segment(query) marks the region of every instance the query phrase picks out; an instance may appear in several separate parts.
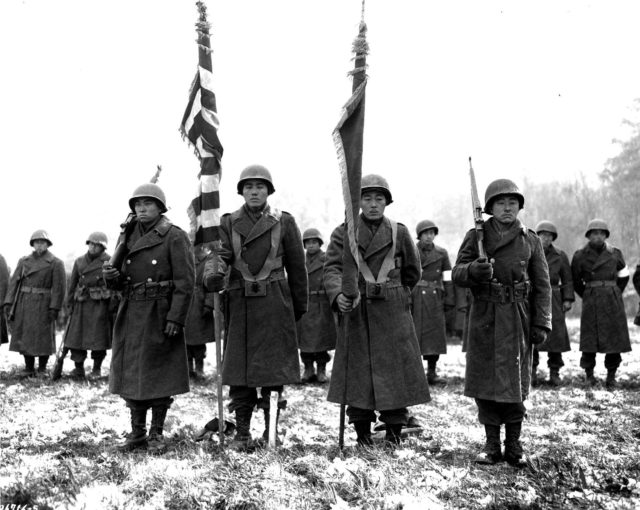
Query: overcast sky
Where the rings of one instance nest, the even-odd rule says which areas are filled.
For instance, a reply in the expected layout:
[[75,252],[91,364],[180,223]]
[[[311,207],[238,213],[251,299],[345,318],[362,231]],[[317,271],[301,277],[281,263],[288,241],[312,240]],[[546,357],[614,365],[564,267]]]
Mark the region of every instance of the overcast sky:
[[[525,176],[533,180],[571,179],[581,172],[594,178],[617,149],[610,141],[621,134],[621,125],[634,98],[640,97],[637,27],[640,5],[638,1],[484,1],[368,0],[365,13],[370,47],[366,115],[364,172],[387,176],[396,201],[389,215],[410,225],[434,212],[434,197],[446,197],[467,189],[467,158],[472,155],[481,193],[492,179],[508,176],[520,183]],[[159,184],[167,191],[170,219],[188,229],[186,209],[197,184],[198,161],[177,132],[197,63],[194,23],[198,15],[193,0],[0,0],[0,41],[3,79],[0,83],[0,154],[2,239],[0,251],[14,268],[18,257],[29,252],[30,232],[45,227],[53,239],[52,251],[62,259],[84,253],[86,236],[94,230],[106,231],[113,245],[132,190],[152,176],[158,163],[164,168]],[[351,46],[360,20],[361,0],[209,0],[214,72],[223,146],[222,210],[232,211],[242,203],[235,191],[238,174],[246,164],[262,163],[271,169],[277,190],[271,201],[295,215],[304,209],[304,229],[316,209],[327,225],[341,222],[343,207],[339,190],[339,172],[330,134],[350,93]],[[424,206],[424,215],[408,214],[418,201]]]

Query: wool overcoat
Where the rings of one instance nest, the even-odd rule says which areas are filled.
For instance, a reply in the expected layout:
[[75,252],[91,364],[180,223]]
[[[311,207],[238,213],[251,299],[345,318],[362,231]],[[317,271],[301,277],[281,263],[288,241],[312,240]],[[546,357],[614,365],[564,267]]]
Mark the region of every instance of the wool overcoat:
[[311,256],[307,252],[306,263],[309,285],[309,299],[308,312],[297,322],[297,328],[299,348],[301,352],[310,353],[321,352],[335,349],[336,343],[336,325],[330,303],[324,287],[323,278],[323,268],[326,255],[321,249],[319,252]]
[[[631,347],[622,293],[629,277],[618,278],[618,273],[627,267],[620,250],[606,243],[600,254],[588,244],[575,252],[571,265],[575,291],[582,299],[582,306],[580,336],[580,352],[620,353],[631,351]],[[587,282],[610,282],[610,286],[593,286]]]
[[145,233],[138,223],[127,241],[129,252],[121,267],[117,286],[123,293],[114,326],[111,367],[109,379],[110,391],[126,399],[144,400],[166,397],[190,391],[186,347],[183,330],[175,337],[168,337],[164,333],[167,320],[184,326],[194,287],[194,261],[189,239],[185,232],[173,224],[165,216],[160,216],[160,220]]
[[102,274],[102,265],[111,258],[106,252],[103,252],[93,260],[86,254],[78,258],[74,263],[68,289],[66,303],[71,314],[69,320],[68,328],[64,341],[66,348],[82,350],[106,350],[111,348],[113,321],[113,303],[116,299],[115,292],[107,287]]
[[[245,205],[233,213],[224,215],[221,220],[220,233],[221,243],[219,271],[225,270],[225,266],[230,266],[225,308],[226,322],[226,339],[222,375],[223,384],[236,386],[265,387],[297,383],[300,376],[295,318],[304,314],[307,310],[308,285],[304,251],[300,232],[292,215],[271,208],[268,204],[257,219]],[[269,257],[272,246],[272,232],[280,231],[279,238],[274,240],[277,246],[276,257],[281,257],[282,267],[271,272],[271,276],[267,278],[265,296],[245,296],[244,277],[236,265],[233,244],[233,231],[240,237],[240,257],[252,275],[258,275]],[[214,259],[209,259],[205,268],[205,281],[214,274]],[[282,277],[282,268],[286,273],[286,278]]]
[[[10,274],[4,257],[0,254],[0,303],[4,305],[6,294],[8,289]],[[0,344],[8,343],[8,334],[5,314],[0,312]]]
[[55,321],[49,320],[49,310],[59,311],[62,307],[64,299],[66,286],[66,276],[63,262],[48,251],[38,257],[35,252],[20,259],[11,279],[5,300],[5,304],[11,304],[17,299],[14,322],[10,323],[11,337],[10,350],[31,356],[48,356],[55,353]]
[[[444,305],[455,306],[454,290],[451,280],[451,266],[447,250],[439,246],[433,244],[429,246],[419,241],[417,245],[422,267],[421,279],[412,292],[412,314],[417,337],[420,345],[422,355],[437,355],[446,353],[446,321]],[[444,280],[443,276],[447,276],[448,280]]]
[[[410,292],[420,279],[420,259],[407,227],[398,222],[394,257],[396,266],[388,274],[388,281],[395,285],[387,289],[386,299],[367,299],[364,280],[360,274],[360,303],[350,314],[339,314],[338,337],[328,397],[329,401],[364,409],[379,410],[392,410],[431,401],[429,388],[422,364],[420,349],[410,311]],[[360,218],[358,249],[376,279],[386,256],[393,244],[391,223],[385,216],[375,232]],[[337,311],[336,297],[342,292],[342,265],[344,249],[344,224],[333,231],[327,250],[324,272],[324,284],[333,307]]]
[[191,346],[202,345],[215,341],[213,310],[214,306],[214,300],[213,293],[207,292],[204,286],[204,273],[207,256],[206,253],[201,252],[196,255],[196,270],[195,287],[192,302],[187,317],[185,328],[186,343]]
[[563,307],[563,302],[567,301],[571,302],[575,301],[573,286],[573,280],[569,260],[565,252],[551,245],[545,254],[549,270],[550,281],[552,289],[552,328],[549,340],[543,347],[537,347],[538,351],[555,352],[565,352],[570,350],[570,341],[565,320],[565,313]]
[[530,387],[532,352],[530,337],[531,327],[536,326],[547,331],[551,330],[551,290],[547,263],[540,240],[534,232],[524,227],[517,219],[506,232],[501,232],[496,220],[491,218],[485,222],[485,249],[489,258],[494,259],[492,283],[511,288],[517,284],[530,286],[527,300],[496,302],[481,298],[490,284],[475,281],[470,274],[470,264],[478,258],[477,236],[475,229],[468,232],[463,240],[453,272],[454,284],[470,288],[473,294],[469,318],[466,356],[465,395],[470,397],[501,402],[517,403],[526,400]]

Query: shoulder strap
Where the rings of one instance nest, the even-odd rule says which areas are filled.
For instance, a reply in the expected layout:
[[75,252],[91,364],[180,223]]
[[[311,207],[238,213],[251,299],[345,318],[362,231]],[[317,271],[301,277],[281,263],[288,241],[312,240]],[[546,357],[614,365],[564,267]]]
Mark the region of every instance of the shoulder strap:
[[397,222],[393,220],[389,219],[392,232],[392,245],[385,257],[381,266],[377,279],[375,279],[371,270],[360,252],[359,256],[360,272],[365,280],[370,283],[382,283],[387,281],[389,272],[395,268],[395,254],[397,243]]
[[234,254],[234,258],[233,267],[240,271],[244,279],[248,281],[258,281],[266,279],[271,273],[274,270],[282,267],[282,257],[277,257],[277,252],[280,244],[281,224],[279,220],[271,229],[271,245],[269,253],[261,270],[254,276],[250,271],[248,265],[241,257],[241,240],[240,235],[236,230],[232,229],[232,242]]

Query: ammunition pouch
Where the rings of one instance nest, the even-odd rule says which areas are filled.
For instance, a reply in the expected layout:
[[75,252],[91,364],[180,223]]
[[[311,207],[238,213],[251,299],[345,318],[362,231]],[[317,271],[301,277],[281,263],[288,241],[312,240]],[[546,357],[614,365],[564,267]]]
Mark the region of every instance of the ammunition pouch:
[[492,282],[473,289],[473,294],[474,298],[481,301],[485,301],[502,304],[506,304],[520,302],[526,302],[529,297],[531,286],[530,282],[517,283],[511,286]]
[[618,283],[614,280],[595,280],[591,281],[585,282],[585,287],[587,288],[602,287],[616,287]]
[[172,280],[166,280],[168,281],[154,282],[143,282],[125,287],[124,297],[132,301],[140,301],[166,299],[166,298],[170,297],[173,291],[174,285]]
[[367,299],[387,299],[387,286],[386,282],[378,283],[369,282],[365,282],[366,284],[365,291],[365,295]]
[[42,294],[51,294],[51,289],[49,288],[39,288],[35,287],[21,286],[20,291],[21,292],[25,293]]

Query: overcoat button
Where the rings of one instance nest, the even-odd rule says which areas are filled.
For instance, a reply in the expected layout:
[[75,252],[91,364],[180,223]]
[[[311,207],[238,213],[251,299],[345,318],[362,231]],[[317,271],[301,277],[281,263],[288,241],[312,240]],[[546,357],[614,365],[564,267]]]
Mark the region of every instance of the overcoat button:
[[131,264],[131,260],[129,258],[126,262],[127,264]]
[[525,266],[525,261],[520,261],[520,265],[523,266]]
[[148,282],[152,282],[152,278],[148,278],[147,281]]
[[150,262],[154,265],[158,264],[157,263],[157,260],[154,259]]
[[422,294],[426,294],[426,291],[424,290],[423,289]]
[[491,280],[495,283],[497,283],[498,282],[497,278],[494,278]]

